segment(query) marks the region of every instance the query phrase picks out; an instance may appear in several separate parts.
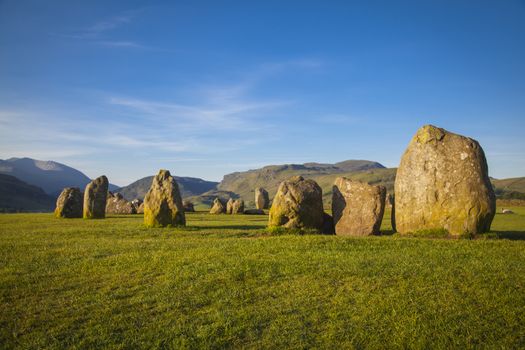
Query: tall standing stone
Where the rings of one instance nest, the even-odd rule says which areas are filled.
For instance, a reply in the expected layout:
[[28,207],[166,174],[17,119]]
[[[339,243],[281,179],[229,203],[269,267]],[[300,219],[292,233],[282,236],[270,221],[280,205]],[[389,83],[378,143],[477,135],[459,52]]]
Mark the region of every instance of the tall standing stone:
[[231,214],[233,213],[233,209],[234,201],[232,198],[230,198],[227,203],[226,206],[226,214]]
[[226,206],[221,199],[217,197],[214,201],[212,206],[210,210],[210,214],[222,214],[226,213]]
[[492,220],[495,214],[495,196],[489,179],[486,159],[483,150],[477,141],[428,124],[418,130],[404,154],[397,172],[395,184],[395,229],[401,233],[415,232],[425,229],[446,229],[451,235],[474,234],[489,231]]
[[101,219],[105,218],[106,206],[107,199],[108,193],[108,180],[106,176],[100,176],[88,184],[85,189],[84,194],[83,217],[87,219]]
[[269,214],[269,227],[273,227],[282,226],[288,228],[296,228],[300,229],[307,228],[322,230],[324,222],[324,214],[322,196],[322,190],[318,184],[313,180],[309,179],[305,179],[301,176],[295,176],[281,183],[272,204]]
[[333,187],[332,204],[332,212],[335,228],[336,235],[346,235],[361,236],[379,234],[385,207],[386,188],[383,186],[377,186],[351,180],[343,177],[337,178]]
[[168,170],[160,170],[158,174],[153,178],[151,186],[144,199],[144,225],[151,227],[182,226],[186,225],[185,215],[179,188],[177,183]]
[[82,218],[82,211],[83,201],[82,194],[79,188],[64,188],[57,200],[56,204],[56,208],[54,212],[56,218]]
[[260,187],[259,187],[255,189],[255,200],[256,208],[259,209],[268,209],[269,207],[269,197],[268,193],[264,188]]

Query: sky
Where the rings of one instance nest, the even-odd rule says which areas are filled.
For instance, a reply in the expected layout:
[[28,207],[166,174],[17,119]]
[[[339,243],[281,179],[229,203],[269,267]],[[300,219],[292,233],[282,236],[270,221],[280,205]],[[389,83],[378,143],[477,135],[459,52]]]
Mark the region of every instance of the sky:
[[525,0],[303,1],[56,1],[0,0],[0,159],[23,157],[57,161],[81,170],[92,178],[106,174],[112,183],[122,186],[166,168],[174,174],[220,181],[225,174],[273,164],[316,162],[328,163],[351,159],[368,159],[395,168],[416,129],[429,123],[478,140],[486,152],[490,176],[501,178],[525,176]]

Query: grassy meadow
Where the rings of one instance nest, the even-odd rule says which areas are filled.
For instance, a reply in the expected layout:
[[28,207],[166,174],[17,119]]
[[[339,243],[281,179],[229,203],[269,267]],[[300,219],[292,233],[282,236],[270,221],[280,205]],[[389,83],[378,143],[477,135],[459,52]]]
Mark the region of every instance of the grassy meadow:
[[142,216],[112,216],[105,220],[56,219],[50,214],[0,214],[0,349],[101,348],[127,349],[144,348],[332,348],[525,348],[525,207],[516,207],[514,215],[496,214],[492,233],[481,235],[476,240],[458,239],[408,238],[392,234],[387,214],[383,227],[387,234],[379,237],[355,238],[314,235],[269,235],[265,228],[267,216],[214,216],[203,213],[187,214],[188,228],[149,229],[142,227]]

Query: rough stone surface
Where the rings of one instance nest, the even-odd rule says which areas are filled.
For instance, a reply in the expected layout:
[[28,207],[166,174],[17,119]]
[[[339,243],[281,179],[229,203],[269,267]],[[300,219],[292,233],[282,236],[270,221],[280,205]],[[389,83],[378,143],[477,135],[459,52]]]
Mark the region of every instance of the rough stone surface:
[[178,185],[174,178],[170,174],[169,170],[160,170],[158,174],[154,177],[150,188],[144,199],[144,222],[146,226],[154,227],[179,226],[184,226],[186,223],[183,205]]
[[474,234],[489,231],[495,212],[495,196],[488,175],[488,169],[484,152],[477,141],[433,126],[427,125],[418,130],[402,157],[396,176],[395,187],[395,229],[401,233],[416,232],[423,229],[446,229],[451,235]]
[[108,193],[108,180],[106,176],[100,176],[88,184],[85,189],[84,194],[83,213],[83,217],[87,219],[101,219],[105,218],[106,206],[107,199]]
[[106,206],[106,214],[136,214],[136,207],[132,203],[127,201],[120,193],[116,193],[108,192],[108,196]]
[[240,199],[237,199],[233,201],[233,202],[231,210],[231,214],[243,214],[244,212],[244,200]]
[[61,193],[58,198],[56,204],[56,208],[54,212],[56,218],[82,218],[83,199],[82,194],[79,188],[65,188]]
[[343,177],[337,178],[333,187],[332,202],[332,212],[334,221],[335,231],[336,235],[361,236],[379,234],[385,207],[386,188],[382,186],[369,185],[369,184],[351,180]]
[[144,203],[142,202],[137,209],[137,214],[144,214]]
[[230,198],[227,203],[226,206],[226,214],[231,214],[233,213],[233,209],[234,201],[232,198]]
[[263,188],[260,187],[255,189],[255,200],[256,208],[259,209],[268,209],[269,207],[269,195],[267,191]]
[[322,190],[316,182],[310,179],[305,179],[299,175],[281,183],[272,204],[269,215],[269,227],[273,227],[282,226],[288,228],[293,228],[302,229],[307,228],[321,230],[324,222],[324,214],[322,198]]
[[244,214],[249,215],[263,215],[265,214],[264,210],[260,209],[248,209],[244,211]]
[[210,213],[211,214],[225,214],[226,212],[226,206],[222,201],[220,198],[215,198],[215,199],[211,208]]
[[[139,213],[139,209],[143,203],[144,202],[140,199],[136,198],[131,201],[131,204],[134,206],[136,213]],[[142,212],[143,214],[143,210],[142,208]]]
[[187,200],[184,200],[183,203],[183,205],[185,212],[195,212],[194,205],[193,203]]

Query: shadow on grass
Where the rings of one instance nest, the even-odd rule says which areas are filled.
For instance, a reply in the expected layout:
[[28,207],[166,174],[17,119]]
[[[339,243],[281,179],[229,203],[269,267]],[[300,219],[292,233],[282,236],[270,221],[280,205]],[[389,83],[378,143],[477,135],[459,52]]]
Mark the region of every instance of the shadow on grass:
[[266,226],[264,225],[214,225],[204,226],[198,225],[200,226],[191,226],[192,230],[198,231],[205,230],[216,230],[214,229],[221,230],[223,229],[228,230],[257,230],[266,228]]
[[394,234],[396,232],[392,230],[381,230],[380,234],[378,235],[383,236],[390,236]]
[[518,240],[525,240],[525,231],[493,231],[488,235],[494,235],[501,239]]

